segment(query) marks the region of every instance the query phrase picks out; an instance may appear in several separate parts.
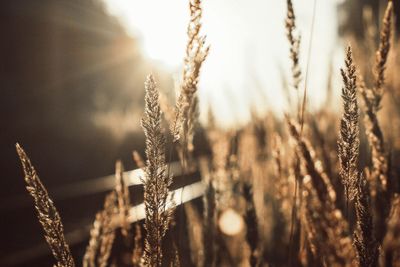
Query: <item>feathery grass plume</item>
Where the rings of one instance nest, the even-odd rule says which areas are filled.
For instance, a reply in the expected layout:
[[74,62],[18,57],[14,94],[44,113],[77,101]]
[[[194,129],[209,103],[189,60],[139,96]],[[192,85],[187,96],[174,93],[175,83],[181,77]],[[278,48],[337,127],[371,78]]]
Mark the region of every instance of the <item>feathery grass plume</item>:
[[388,3],[383,19],[383,23],[382,28],[380,34],[380,41],[378,50],[376,53],[374,72],[375,83],[373,92],[374,96],[374,106],[378,111],[383,94],[383,86],[385,79],[385,71],[388,54],[390,50],[391,27],[392,22],[393,4],[391,0]]
[[[305,104],[303,102],[303,108],[302,106],[300,96],[299,87],[301,80],[302,75],[301,70],[299,63],[299,58],[301,37],[300,34],[296,34],[296,17],[294,11],[292,0],[287,0],[287,13],[285,22],[285,26],[288,40],[290,45],[290,56],[292,63],[292,68],[291,66],[292,73],[293,85],[297,92],[297,120],[303,124],[303,120]],[[294,200],[292,210],[292,217],[290,235],[290,251],[291,251],[294,223],[295,225],[297,219],[296,213],[297,205],[296,201],[298,197],[297,194],[298,183],[298,179],[296,179],[295,182]],[[306,97],[306,88],[304,94],[304,102]],[[296,159],[295,164],[299,165],[298,159]]]
[[359,137],[359,133],[358,120],[359,116],[358,111],[356,79],[356,66],[353,64],[352,51],[350,46],[348,46],[346,52],[346,57],[345,61],[346,69],[341,69],[341,73],[344,85],[342,88],[342,95],[344,112],[340,124],[340,131],[338,143],[338,147],[340,167],[340,174],[342,183],[345,189],[346,201],[354,199],[356,192],[356,186],[358,178],[358,166],[359,144],[360,144]]
[[[295,108],[297,111],[297,117],[300,122],[301,118],[301,101],[300,97],[299,86],[302,78],[301,67],[300,69],[299,59],[300,49],[301,35],[296,33],[296,19],[294,10],[292,0],[287,0],[287,13],[285,21],[286,34],[289,42],[290,48],[290,58],[292,62],[291,70],[292,74],[292,78],[293,86],[297,92],[297,107]],[[288,97],[289,101],[290,99],[289,95]]]
[[147,158],[145,172],[145,176],[143,180],[144,186],[144,200],[146,217],[145,220],[145,227],[146,233],[145,240],[144,259],[145,265],[153,267],[159,267],[162,263],[162,240],[168,229],[172,214],[172,209],[167,208],[169,188],[172,182],[172,177],[167,175],[167,167],[165,161],[165,139],[161,124],[162,123],[160,103],[159,102],[159,94],[153,76],[149,75],[146,80],[145,85],[146,92],[145,99],[145,114],[142,120],[142,125],[146,138],[146,154]]
[[103,219],[102,212],[98,212],[96,215],[95,220],[92,227],[90,231],[90,236],[89,243],[86,249],[83,259],[83,267],[95,267],[96,265],[96,258],[98,250],[100,243],[102,231],[102,221]]
[[341,211],[335,206],[336,195],[331,184],[329,179],[324,172],[321,163],[315,159],[314,152],[311,147],[300,134],[299,126],[287,118],[287,122],[289,127],[289,131],[297,146],[298,153],[305,168],[306,178],[304,182],[305,188],[305,192],[309,195],[306,206],[303,209],[302,224],[307,225],[309,234],[309,241],[317,247],[326,258],[331,267],[333,263],[341,265],[345,265],[352,266],[355,254],[349,237],[347,236],[348,226],[342,215]]
[[143,254],[142,243],[142,233],[141,228],[138,222],[135,225],[134,247],[133,249],[132,256],[132,263],[133,267],[141,267],[142,265],[142,258]]
[[[189,0],[190,16],[190,21],[187,30],[188,40],[186,48],[186,54],[184,59],[180,90],[175,109],[175,114],[173,122],[171,125],[171,132],[173,136],[173,141],[176,142],[181,136],[181,132],[185,124],[193,123],[193,121],[189,120],[189,109],[193,104],[199,79],[199,75],[201,67],[209,52],[209,47],[205,45],[205,36],[200,35],[202,13],[201,0]],[[193,126],[188,125],[185,129],[189,129]]]
[[390,215],[388,222],[388,230],[385,237],[383,242],[384,260],[384,266],[400,266],[400,195],[396,194],[394,198],[392,204]]
[[115,230],[112,224],[112,219],[117,215],[118,209],[116,204],[117,198],[116,193],[117,192],[113,191],[107,195],[105,199],[103,212],[102,210],[101,215],[101,221],[102,227],[101,225],[102,232],[100,236],[100,241],[99,250],[97,258],[97,266],[104,267],[108,266],[110,256],[115,237]]
[[37,174],[35,169],[31,163],[30,159],[20,145],[17,142],[16,149],[22,165],[25,177],[24,177],[26,184],[26,189],[33,198],[39,221],[44,231],[46,240],[51,250],[53,255],[57,262],[55,266],[58,267],[74,267],[75,264],[68,245],[65,240],[63,227],[60,216],[54,204],[50,198],[46,189]]
[[341,214],[340,210],[335,209],[331,206],[327,206],[317,197],[315,188],[312,184],[312,180],[310,176],[306,176],[304,180],[304,191],[305,201],[303,201],[302,206],[301,219],[306,231],[308,240],[310,243],[314,256],[322,258],[325,266],[354,266],[355,254],[351,242],[351,240],[346,234],[347,225]]
[[195,94],[191,105],[189,105],[187,118],[186,123],[183,124],[182,129],[182,136],[179,140],[178,148],[177,148],[182,167],[185,168],[192,166],[193,162],[193,157],[194,145],[193,143],[195,131],[198,121],[199,114],[198,103],[198,98]]
[[287,122],[289,129],[289,133],[296,143],[296,146],[299,153],[298,153],[304,163],[306,170],[307,174],[311,177],[312,184],[316,191],[318,198],[322,203],[326,203],[328,205],[334,205],[336,195],[333,189],[329,179],[323,171],[320,162],[314,159],[314,152],[311,147],[300,134],[297,124],[291,120],[287,116]]
[[392,15],[392,2],[389,1],[383,20],[383,27],[381,31],[379,48],[376,54],[376,60],[374,70],[375,83],[372,89],[366,87],[362,79],[360,82],[360,88],[361,94],[365,103],[365,121],[367,136],[372,152],[372,160],[373,166],[372,175],[378,177],[382,190],[386,191],[388,182],[387,175],[388,169],[383,134],[379,125],[377,114],[380,108],[380,103],[383,96],[384,73],[385,71],[387,58],[390,48],[391,23]]
[[125,183],[123,174],[124,170],[122,162],[119,159],[116,163],[115,168],[116,185],[115,189],[117,194],[117,198],[119,215],[121,222],[121,231],[123,235],[123,236],[127,237],[129,233],[130,229],[130,223],[128,217],[129,217],[130,203],[130,199],[129,190]]
[[364,81],[362,77],[360,77],[359,82],[359,86],[361,95],[364,103],[363,110],[365,115],[364,118],[365,129],[368,140],[369,145],[371,149],[372,155],[372,168],[370,177],[371,179],[371,185],[373,190],[374,198],[378,187],[378,182],[381,182],[382,189],[385,189],[386,182],[386,178],[381,176],[387,174],[387,164],[385,161],[385,153],[383,134],[380,127],[376,111],[373,105],[372,94],[372,90],[366,86]]
[[383,24],[380,36],[380,42],[376,57],[374,72],[375,83],[373,89],[366,87],[362,79],[360,79],[360,87],[361,95],[365,103],[364,108],[365,116],[364,121],[366,129],[366,133],[372,153],[372,168],[370,174],[371,187],[376,195],[373,195],[374,199],[374,208],[377,215],[375,218],[375,229],[377,242],[381,243],[385,235],[386,229],[386,220],[390,212],[391,190],[389,172],[389,158],[385,149],[385,144],[383,135],[377,115],[383,95],[384,77],[387,59],[390,48],[390,41],[393,7],[393,3],[389,0],[383,20]]
[[371,210],[371,206],[367,181],[361,172],[359,173],[359,178],[357,178],[357,185],[355,195],[355,208],[357,220],[357,226],[356,230],[354,234],[354,242],[353,244],[356,249],[359,266],[377,266],[378,262],[379,254],[379,249],[378,244],[374,238],[373,227],[373,220]]
[[109,259],[112,247],[115,237],[114,227],[112,225],[112,221],[113,217],[117,214],[116,197],[116,193],[113,191],[105,197],[103,210],[97,213],[92,228],[90,232],[90,239],[83,258],[83,266],[86,267],[107,266]]
[[295,33],[296,31],[296,19],[292,2],[291,0],[287,0],[287,14],[285,22],[285,27],[287,32],[287,36],[290,46],[290,57],[292,61],[292,71],[293,85],[296,90],[298,90],[301,79],[301,70],[299,64],[299,53],[300,43],[301,37]]

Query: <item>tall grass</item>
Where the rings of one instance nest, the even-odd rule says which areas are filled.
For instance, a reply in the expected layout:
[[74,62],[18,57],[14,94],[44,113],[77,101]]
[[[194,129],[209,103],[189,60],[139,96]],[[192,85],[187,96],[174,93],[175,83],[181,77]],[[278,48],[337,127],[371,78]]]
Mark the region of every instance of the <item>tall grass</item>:
[[[138,168],[143,168],[145,220],[131,225],[130,216],[131,201],[128,188],[125,183],[121,161],[116,163],[116,188],[106,196],[103,209],[96,214],[83,262],[83,266],[117,266],[121,256],[116,251],[119,233],[130,251],[126,266],[281,266],[397,266],[400,259],[400,209],[397,162],[389,154],[399,154],[398,147],[385,143],[385,129],[380,115],[388,116],[386,109],[391,104],[383,101],[386,84],[385,78],[391,44],[393,2],[389,1],[383,20],[377,52],[373,55],[366,53],[363,58],[357,58],[355,51],[362,49],[357,40],[345,50],[344,68],[340,70],[343,83],[341,90],[342,112],[337,114],[327,108],[303,116],[304,105],[299,98],[295,116],[287,114],[284,121],[271,114],[265,117],[256,118],[243,128],[227,131],[218,128],[214,119],[215,114],[209,113],[209,124],[204,128],[207,138],[203,143],[211,149],[207,158],[194,159],[194,135],[197,129],[198,103],[197,90],[201,67],[209,51],[201,31],[202,8],[200,0],[189,0],[190,20],[188,27],[188,40],[179,92],[175,105],[170,105],[160,94],[153,76],[149,74],[145,83],[145,108],[142,125],[146,139],[146,162],[136,151],[132,154]],[[25,152],[17,144],[17,151],[22,163],[28,191],[33,198],[39,219],[57,266],[74,266],[74,261],[65,239],[60,216]],[[204,188],[203,201],[185,204],[186,217],[177,220],[170,192],[173,179],[167,164],[172,159],[166,157],[166,149],[176,149],[186,178],[190,167],[199,170]],[[302,75],[299,63],[300,36],[296,27],[295,11],[292,1],[288,0],[285,24],[290,48],[293,87],[298,91]],[[372,69],[372,79],[364,80],[359,69]],[[169,135],[163,129],[164,121],[162,107],[170,128]],[[189,238],[177,237],[173,224]],[[375,58],[374,65],[370,66],[369,56]],[[392,78],[389,87],[397,91]],[[170,148],[166,143],[168,135],[171,139]],[[371,154],[362,154],[368,147]]]

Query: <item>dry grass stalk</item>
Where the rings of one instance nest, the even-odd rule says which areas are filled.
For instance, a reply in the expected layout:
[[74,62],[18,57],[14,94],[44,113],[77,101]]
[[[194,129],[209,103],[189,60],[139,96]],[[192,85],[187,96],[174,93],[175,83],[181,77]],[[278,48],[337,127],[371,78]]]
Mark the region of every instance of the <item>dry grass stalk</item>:
[[98,212],[96,215],[92,228],[90,231],[90,236],[89,243],[86,249],[83,259],[83,267],[95,267],[96,265],[96,258],[98,250],[100,243],[102,231],[102,212]]
[[350,239],[347,235],[348,227],[346,222],[343,218],[340,210],[335,207],[336,196],[329,179],[324,172],[320,162],[315,159],[313,151],[311,147],[300,134],[299,127],[293,122],[288,119],[289,131],[296,144],[299,155],[304,166],[307,179],[304,182],[307,198],[303,204],[302,224],[305,225],[309,241],[313,246],[314,255],[317,256],[321,253],[329,265],[351,265],[354,259],[354,251],[352,247]]
[[290,46],[290,57],[292,61],[292,73],[293,85],[296,90],[298,90],[301,79],[301,70],[299,64],[299,53],[301,36],[296,34],[296,19],[292,2],[291,0],[287,0],[287,13],[286,17],[285,24],[286,31]]
[[172,214],[172,210],[167,208],[169,188],[172,182],[172,177],[167,175],[167,167],[165,161],[165,137],[161,125],[162,121],[161,116],[161,110],[159,100],[159,94],[153,76],[149,75],[146,80],[145,85],[146,92],[145,99],[145,114],[142,120],[142,125],[146,138],[146,154],[147,158],[145,172],[145,178],[143,179],[144,187],[144,200],[146,217],[145,222],[146,235],[145,238],[144,261],[146,265],[152,267],[161,266],[162,262],[162,240],[168,229]]
[[[305,104],[306,100],[306,87],[304,93],[304,104],[301,103],[299,88],[302,76],[301,70],[299,62],[300,45],[301,39],[301,35],[296,33],[296,18],[293,6],[292,0],[287,0],[287,11],[285,23],[286,32],[290,47],[290,56],[292,63],[291,72],[292,70],[292,75],[293,85],[297,92],[297,120],[301,123],[303,128]],[[297,219],[296,210],[297,212],[297,202],[298,194],[297,196],[298,180],[296,176],[294,187],[295,187],[293,199],[294,199],[292,208],[290,234],[289,254],[291,254],[294,229]],[[296,166],[297,164],[296,170],[299,165],[299,161],[296,157],[295,162]],[[292,255],[289,255],[290,260]]]
[[121,231],[123,235],[123,236],[128,237],[129,232],[131,227],[130,228],[130,223],[128,217],[129,217],[130,203],[130,199],[129,190],[124,180],[124,169],[121,161],[118,160],[116,163],[115,172],[116,181],[116,185],[115,189],[117,194],[117,198],[119,215],[121,222]]
[[361,93],[365,103],[365,115],[366,113],[365,121],[368,140],[371,146],[373,162],[373,172],[376,172],[381,184],[382,189],[386,190],[388,181],[386,176],[387,172],[386,152],[385,151],[383,135],[378,121],[377,114],[380,108],[380,104],[383,96],[384,74],[385,73],[387,57],[390,49],[391,21],[392,17],[392,2],[389,2],[385,13],[383,23],[383,27],[381,31],[379,48],[376,54],[376,60],[374,70],[375,83],[372,89],[366,87],[362,80],[360,84]]
[[314,159],[314,152],[304,138],[300,136],[300,132],[299,128],[294,122],[289,119],[287,119],[289,130],[291,136],[294,140],[296,144],[297,149],[302,161],[305,166],[306,172],[311,178],[312,184],[316,191],[319,200],[327,205],[334,205],[336,195],[333,189],[329,179],[323,171],[320,162]]
[[[293,86],[297,92],[297,108],[296,106],[297,113],[297,117],[298,121],[302,120],[301,115],[302,110],[301,103],[299,87],[302,78],[302,74],[299,62],[300,49],[301,35],[296,32],[296,18],[293,6],[292,0],[287,0],[287,11],[285,23],[286,33],[289,42],[290,48],[290,57],[292,65],[291,67],[292,77]],[[288,93],[289,102],[291,102],[290,98]]]
[[387,59],[390,48],[391,24],[393,8],[393,3],[389,0],[383,20],[383,24],[380,36],[380,42],[378,50],[376,54],[376,60],[374,70],[375,83],[372,89],[366,87],[361,78],[360,86],[361,94],[365,104],[364,110],[365,116],[364,120],[369,144],[372,152],[372,167],[370,175],[371,184],[373,191],[376,195],[373,195],[375,202],[374,204],[377,215],[375,220],[376,230],[376,238],[378,242],[382,242],[384,236],[386,231],[386,220],[389,214],[390,200],[391,199],[389,171],[389,162],[387,153],[385,149],[385,143],[377,115],[383,95],[384,77]]
[[345,189],[346,201],[354,199],[356,192],[356,188],[358,177],[358,166],[359,144],[360,144],[359,137],[358,117],[359,118],[358,110],[356,80],[356,68],[353,62],[351,46],[348,46],[346,53],[346,59],[345,61],[346,69],[341,69],[341,72],[344,85],[342,88],[342,95],[344,112],[341,120],[338,147],[340,166],[340,176]]
[[359,176],[355,194],[355,208],[357,220],[357,226],[356,230],[354,234],[354,246],[356,249],[359,266],[377,266],[379,255],[379,248],[378,244],[375,239],[373,229],[373,222],[371,206],[368,187],[367,182],[363,174],[358,174]]
[[354,262],[354,252],[350,239],[346,234],[347,225],[339,210],[331,208],[327,208],[318,198],[316,195],[316,191],[308,175],[304,182],[304,186],[305,190],[303,194],[305,198],[302,204],[302,211],[301,215],[302,223],[305,228],[308,240],[315,258],[320,258],[324,265],[329,266],[353,266]]
[[[179,95],[177,101],[175,108],[175,114],[173,123],[171,125],[171,132],[173,136],[173,141],[175,142],[180,139],[182,130],[184,130],[184,124],[194,123],[189,118],[189,112],[190,108],[194,103],[197,90],[197,86],[199,79],[199,75],[201,67],[209,52],[209,47],[205,45],[205,36],[200,35],[201,27],[202,9],[200,0],[190,0],[189,6],[190,8],[190,21],[187,29],[188,41],[186,48],[186,54],[184,60],[182,77]],[[193,126],[187,125],[186,130],[191,128]]]
[[361,76],[359,85],[362,98],[364,101],[364,111],[365,115],[364,120],[368,141],[371,148],[372,154],[372,163],[371,184],[375,198],[376,191],[379,184],[382,186],[381,190],[385,189],[387,184],[386,177],[387,169],[386,154],[384,146],[384,141],[383,134],[380,127],[378,119],[376,110],[373,105],[372,94],[372,90],[369,88],[367,88]]
[[101,227],[102,231],[100,237],[100,241],[98,254],[97,259],[97,266],[104,267],[108,266],[110,256],[115,237],[115,230],[112,224],[112,219],[116,216],[118,211],[116,203],[117,197],[115,191],[113,191],[107,195],[105,199],[103,212],[101,210]]
[[26,187],[28,192],[33,198],[39,221],[41,224],[45,234],[45,238],[51,250],[53,255],[57,262],[55,266],[58,267],[71,267],[75,266],[69,247],[65,240],[63,227],[60,216],[54,204],[50,198],[46,189],[37,174],[35,169],[31,163],[30,159],[20,145],[16,143],[16,149],[22,165],[25,177]]
[[106,196],[103,210],[97,213],[93,226],[90,232],[90,239],[83,258],[83,267],[93,267],[100,266],[104,267],[108,265],[112,247],[115,237],[114,226],[113,228],[112,221],[113,217],[117,214],[116,198],[116,193],[113,191]]
[[379,109],[380,104],[383,94],[383,85],[385,81],[385,74],[386,64],[390,47],[391,30],[392,22],[393,5],[392,1],[389,1],[384,15],[382,28],[380,34],[380,41],[378,50],[376,53],[374,72],[375,81],[373,93],[374,95],[374,105],[376,109]]

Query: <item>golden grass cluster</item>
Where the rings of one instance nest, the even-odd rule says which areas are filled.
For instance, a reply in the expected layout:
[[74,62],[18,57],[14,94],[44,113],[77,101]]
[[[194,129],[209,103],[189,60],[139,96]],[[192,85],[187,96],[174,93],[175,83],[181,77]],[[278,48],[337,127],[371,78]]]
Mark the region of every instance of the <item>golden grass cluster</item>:
[[[198,112],[197,86],[200,76],[200,70],[209,50],[201,31],[201,0],[190,0],[190,20],[188,28],[188,40],[176,105],[169,104],[160,94],[153,76],[149,75],[145,83],[145,108],[142,125],[146,138],[146,162],[137,151],[133,153],[133,159],[145,174],[142,178],[144,189],[145,220],[131,225],[129,219],[130,201],[129,190],[125,183],[122,162],[116,163],[116,188],[106,196],[103,209],[97,213],[83,260],[83,266],[129,266],[199,266],[400,266],[400,207],[398,166],[400,159],[399,132],[386,134],[388,123],[382,115],[392,111],[390,124],[395,130],[400,121],[400,108],[383,98],[386,91],[400,101],[399,79],[395,73],[400,62],[394,58],[398,45],[392,44],[393,3],[389,1],[383,20],[379,43],[373,67],[366,58],[371,48],[366,49],[357,42],[347,48],[341,75],[343,82],[341,91],[343,110],[341,116],[325,108],[300,116],[300,104],[280,121],[272,113],[265,117],[255,117],[245,128],[227,131],[219,129],[211,112],[205,132],[210,153],[207,158],[195,159],[193,139],[196,132]],[[64,236],[60,216],[24,151],[17,144],[17,151],[22,163],[28,191],[33,198],[40,222],[58,267],[74,266],[74,261]],[[168,165],[167,151],[177,150],[184,177],[189,169],[199,169],[204,187],[203,202],[186,203],[178,213],[171,196],[172,174]],[[300,36],[297,32],[295,10],[292,2],[288,0],[285,24],[290,48],[293,87],[299,92],[302,71],[299,62]],[[129,253],[123,260],[115,249],[116,237],[120,234]],[[169,123],[170,133],[165,133],[162,127]],[[299,93],[297,103],[302,103]],[[363,77],[374,77],[365,81]]]

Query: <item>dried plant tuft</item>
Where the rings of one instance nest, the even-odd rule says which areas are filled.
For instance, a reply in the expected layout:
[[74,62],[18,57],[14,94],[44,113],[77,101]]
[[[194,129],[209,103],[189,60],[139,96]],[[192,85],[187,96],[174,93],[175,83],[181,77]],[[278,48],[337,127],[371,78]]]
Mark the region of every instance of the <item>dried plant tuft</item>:
[[116,193],[117,192],[113,191],[107,195],[105,199],[103,212],[102,210],[100,214],[101,231],[99,249],[97,257],[97,266],[104,267],[108,266],[110,256],[115,237],[115,230],[112,224],[112,220],[118,213],[118,209],[116,204],[117,198]]
[[357,168],[358,164],[359,146],[359,136],[358,117],[359,119],[358,110],[356,80],[356,68],[353,62],[351,46],[348,46],[346,53],[346,59],[345,61],[346,69],[341,69],[341,72],[344,85],[342,88],[342,95],[344,112],[341,120],[338,147],[340,166],[340,176],[345,189],[345,193],[347,201],[354,199],[356,192],[356,187],[358,176],[358,172]]
[[49,196],[47,191],[36,172],[29,158],[21,147],[17,142],[16,149],[22,165],[25,176],[26,187],[29,194],[33,197],[39,221],[45,233],[45,238],[51,250],[53,255],[57,262],[55,266],[58,267],[74,267],[75,264],[68,245],[65,240],[63,227],[60,216],[57,210]]
[[392,1],[389,1],[383,18],[383,23],[382,28],[380,34],[380,41],[378,50],[376,53],[374,73],[375,81],[373,93],[374,95],[374,105],[378,110],[383,94],[383,86],[385,79],[384,73],[386,68],[386,64],[390,47],[391,30],[392,22],[393,5]]
[[90,236],[89,243],[86,249],[83,259],[83,267],[95,267],[96,265],[96,258],[98,249],[100,244],[102,229],[102,213],[98,212],[95,217],[95,221],[94,222],[91,230],[90,231]]
[[145,114],[142,120],[142,125],[146,138],[146,154],[147,158],[145,172],[145,176],[143,180],[144,186],[144,200],[146,217],[145,220],[145,228],[146,232],[144,254],[144,261],[147,266],[161,266],[162,260],[162,247],[161,249],[162,240],[168,229],[172,216],[172,209],[168,209],[167,205],[169,192],[169,188],[172,182],[172,177],[167,174],[167,167],[165,163],[165,139],[161,124],[162,122],[161,115],[161,110],[159,100],[159,93],[152,75],[148,75],[145,84],[146,93],[145,98]]
[[369,176],[370,186],[371,184],[374,200],[374,208],[377,215],[375,218],[375,224],[376,238],[378,242],[382,242],[386,231],[386,220],[390,211],[391,191],[389,169],[389,157],[386,151],[384,137],[378,119],[378,113],[383,95],[384,75],[388,55],[390,48],[391,27],[392,21],[393,3],[389,0],[383,20],[383,25],[380,36],[380,42],[376,57],[374,72],[375,83],[372,89],[367,87],[361,76],[360,83],[360,89],[362,98],[364,102],[364,110],[365,116],[364,120],[368,141],[371,148],[372,160],[372,166]]
[[358,182],[356,190],[355,199],[355,206],[357,221],[357,227],[356,231],[354,235],[354,246],[356,249],[359,266],[377,266],[379,255],[379,249],[378,244],[375,239],[373,229],[373,222],[371,206],[368,187],[367,182],[363,174],[359,174]]
[[287,13],[285,22],[285,26],[288,40],[290,45],[290,57],[292,61],[292,73],[293,85],[296,90],[298,90],[301,79],[301,71],[299,63],[299,53],[301,36],[296,34],[296,19],[294,11],[293,4],[291,0],[287,0]]
[[192,128],[192,124],[194,123],[193,119],[190,119],[190,110],[197,100],[195,96],[199,79],[200,69],[209,52],[209,47],[205,45],[205,37],[200,34],[202,24],[201,23],[202,14],[201,1],[199,0],[190,0],[189,4],[190,10],[190,21],[187,29],[188,41],[186,48],[186,54],[184,60],[182,77],[179,94],[175,108],[175,114],[173,122],[171,125],[171,132],[173,136],[173,141],[175,142],[179,140],[181,136],[181,132]]

